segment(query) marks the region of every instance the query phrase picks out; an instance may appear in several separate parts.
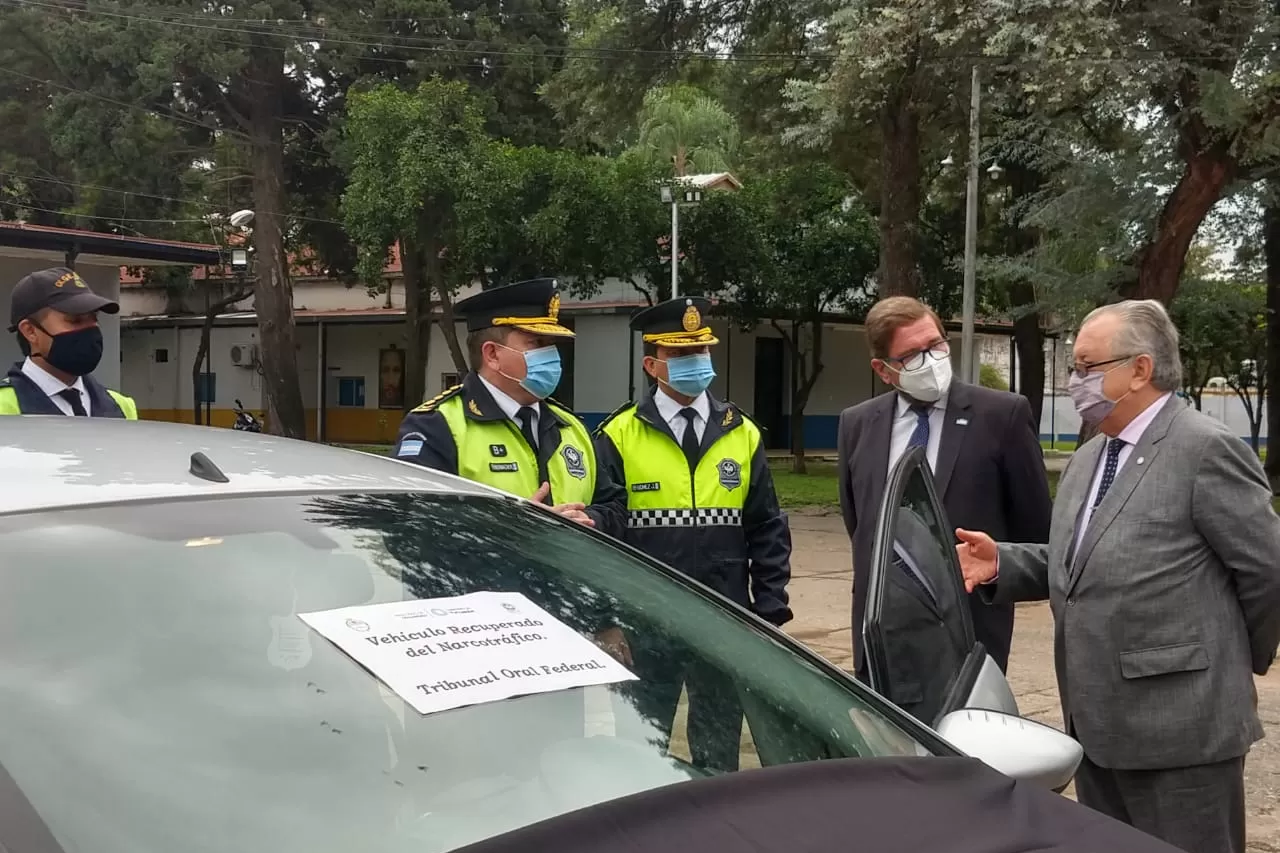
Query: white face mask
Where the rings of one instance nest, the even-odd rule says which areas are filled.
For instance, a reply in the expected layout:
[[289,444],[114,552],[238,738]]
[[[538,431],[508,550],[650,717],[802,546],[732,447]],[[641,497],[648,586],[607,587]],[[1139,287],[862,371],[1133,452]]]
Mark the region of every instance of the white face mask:
[[925,363],[920,367],[911,371],[903,370],[899,371],[899,387],[902,392],[921,403],[933,403],[940,399],[949,389],[952,379],[952,367],[950,358],[936,359],[927,356]]

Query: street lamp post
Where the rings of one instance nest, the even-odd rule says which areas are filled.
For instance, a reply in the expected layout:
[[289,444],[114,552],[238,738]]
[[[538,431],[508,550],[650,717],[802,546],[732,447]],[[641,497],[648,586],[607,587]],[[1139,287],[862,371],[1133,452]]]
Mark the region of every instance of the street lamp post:
[[975,381],[974,373],[975,357],[974,349],[976,300],[976,270],[979,166],[980,150],[979,120],[980,112],[980,87],[979,70],[976,65],[972,68],[969,131],[969,157],[967,182],[962,311],[962,344],[963,358],[960,375],[962,381],[971,384]]
[[678,274],[679,252],[679,207],[682,202],[688,204],[695,204],[701,201],[701,190],[692,188],[686,190],[679,195],[671,185],[664,185],[661,189],[661,198],[663,202],[671,204],[671,299],[679,296]]

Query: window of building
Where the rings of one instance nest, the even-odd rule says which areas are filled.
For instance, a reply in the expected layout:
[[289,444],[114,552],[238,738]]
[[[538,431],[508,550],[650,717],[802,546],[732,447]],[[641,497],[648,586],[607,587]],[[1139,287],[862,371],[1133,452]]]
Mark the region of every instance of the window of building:
[[460,378],[458,373],[441,373],[441,389],[442,391],[453,387],[460,384]]
[[338,407],[357,407],[361,408],[365,406],[365,379],[364,376],[338,377]]
[[196,389],[197,399],[199,403],[209,403],[211,404],[216,402],[216,373],[201,373],[196,384]]
[[154,359],[156,363],[167,363],[169,360],[169,354],[167,348],[157,348],[154,353]]

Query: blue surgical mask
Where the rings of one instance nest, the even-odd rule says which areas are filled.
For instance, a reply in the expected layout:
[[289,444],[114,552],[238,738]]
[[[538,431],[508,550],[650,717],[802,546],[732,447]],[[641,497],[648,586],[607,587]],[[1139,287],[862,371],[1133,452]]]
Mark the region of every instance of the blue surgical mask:
[[558,348],[554,345],[522,352],[526,367],[525,377],[518,381],[519,385],[539,400],[547,399],[553,393],[560,383],[562,376],[562,365]]
[[697,397],[707,389],[716,375],[710,354],[705,352],[671,358],[666,361],[668,375],[667,384],[679,394],[690,397]]

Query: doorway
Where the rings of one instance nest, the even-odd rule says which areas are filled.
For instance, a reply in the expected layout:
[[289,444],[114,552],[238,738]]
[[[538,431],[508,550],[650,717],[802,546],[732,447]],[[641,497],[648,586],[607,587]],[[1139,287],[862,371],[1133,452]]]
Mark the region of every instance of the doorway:
[[756,337],[755,348],[753,418],[764,431],[763,437],[766,449],[785,449],[789,443],[787,420],[784,410],[785,374],[784,370],[785,358],[784,342],[781,338]]

